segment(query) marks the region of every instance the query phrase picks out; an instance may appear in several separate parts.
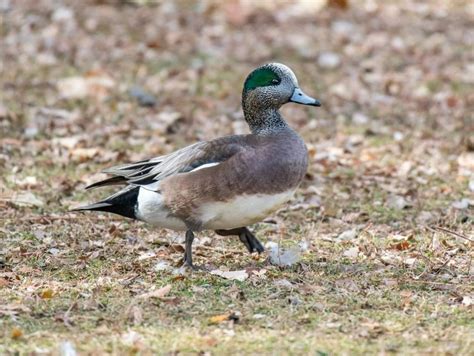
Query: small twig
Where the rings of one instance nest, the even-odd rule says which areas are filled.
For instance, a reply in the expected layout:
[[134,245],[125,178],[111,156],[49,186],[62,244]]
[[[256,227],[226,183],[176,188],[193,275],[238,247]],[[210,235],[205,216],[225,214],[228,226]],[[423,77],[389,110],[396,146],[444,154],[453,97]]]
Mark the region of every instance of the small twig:
[[215,247],[200,245],[196,245],[196,248],[199,249],[203,249],[213,251],[215,251],[227,254],[232,253],[240,254],[244,254],[246,252],[239,250],[230,249]]
[[452,235],[466,240],[472,242],[470,243],[474,243],[474,240],[473,240],[468,237],[461,234],[457,232],[443,227],[437,226],[436,226],[433,228],[429,226],[426,226],[428,229],[434,232],[436,232],[441,231]]
[[456,276],[456,274],[452,272],[452,271],[447,268],[445,268],[450,261],[457,255],[454,254],[446,260],[441,266],[434,268],[432,268],[433,271],[437,273],[444,269],[450,273],[451,275]]
[[439,282],[423,280],[419,280],[415,279],[412,277],[411,282],[418,283],[430,284],[437,285],[452,285],[459,286],[459,283],[440,282]]
[[365,227],[360,231],[364,232],[368,232],[369,228],[370,228],[374,225],[372,224],[374,223],[370,222],[368,223],[367,223]]
[[417,276],[413,276],[411,277],[415,280],[419,280],[429,269],[432,269],[432,265],[433,265],[432,261],[427,257],[422,254],[418,251],[420,257],[421,257],[427,261],[427,263],[425,266],[424,270]]
[[[202,245],[197,245],[193,248],[214,251],[226,254],[230,253],[243,254],[245,253],[243,252],[245,251],[232,249],[215,247]],[[176,238],[174,240],[170,242],[171,241],[161,239],[159,240],[154,240],[153,243],[161,246],[174,248],[173,247],[173,245],[182,245],[182,244],[175,242]]]

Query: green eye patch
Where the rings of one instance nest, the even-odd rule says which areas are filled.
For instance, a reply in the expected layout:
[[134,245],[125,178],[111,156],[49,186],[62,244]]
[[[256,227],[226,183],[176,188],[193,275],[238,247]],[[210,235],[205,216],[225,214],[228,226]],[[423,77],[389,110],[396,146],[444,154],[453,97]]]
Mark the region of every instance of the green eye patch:
[[273,85],[278,85],[281,80],[275,72],[269,68],[260,68],[251,73],[245,82],[244,86],[244,90],[247,91],[260,87],[268,86]]

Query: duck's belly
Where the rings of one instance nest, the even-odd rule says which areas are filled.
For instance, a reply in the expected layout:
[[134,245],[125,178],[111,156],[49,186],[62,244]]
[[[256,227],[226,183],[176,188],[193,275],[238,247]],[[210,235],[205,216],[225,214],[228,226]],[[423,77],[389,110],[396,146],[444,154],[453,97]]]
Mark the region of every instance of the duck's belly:
[[278,209],[293,196],[295,190],[290,190],[285,192],[271,195],[244,195],[225,202],[212,202],[204,204],[199,210],[198,218],[202,223],[203,229],[229,229],[247,226],[263,220],[266,217]]
[[[295,190],[290,190],[282,193],[269,195],[244,195],[228,201],[222,202],[211,202],[203,204],[194,215],[193,219],[201,222],[202,229],[216,230],[217,229],[230,229],[247,226],[261,221],[279,208],[294,195]],[[136,210],[137,218],[152,225],[173,230],[182,231],[187,229],[186,225],[184,221],[172,215],[170,211],[164,204],[162,195],[156,192],[141,188],[138,197]]]

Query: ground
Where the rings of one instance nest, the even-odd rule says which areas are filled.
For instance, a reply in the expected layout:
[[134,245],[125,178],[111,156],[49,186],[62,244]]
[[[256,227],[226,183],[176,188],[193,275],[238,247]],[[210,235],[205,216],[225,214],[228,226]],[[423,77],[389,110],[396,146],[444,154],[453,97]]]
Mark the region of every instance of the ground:
[[[0,354],[129,354],[442,354],[471,355],[474,348],[473,283],[474,126],[473,7],[468,1],[335,1],[255,2],[210,0],[201,2],[106,2],[2,1],[0,127]],[[248,132],[240,107],[241,86],[247,74],[257,65],[270,61],[284,62],[297,74],[302,90],[322,101],[321,109],[287,105],[282,110],[289,123],[304,137],[311,157],[308,173],[294,200],[265,221],[252,227],[261,241],[289,249],[295,257],[290,266],[279,266],[268,253],[250,256],[236,237],[219,237],[210,232],[199,233],[194,248],[195,262],[207,270],[184,273],[181,268],[183,234],[157,229],[113,215],[69,212],[70,208],[102,198],[114,189],[83,191],[86,185],[105,176],[96,173],[109,166],[156,156],[194,142],[228,134]],[[231,279],[224,271],[235,271],[240,280]]]

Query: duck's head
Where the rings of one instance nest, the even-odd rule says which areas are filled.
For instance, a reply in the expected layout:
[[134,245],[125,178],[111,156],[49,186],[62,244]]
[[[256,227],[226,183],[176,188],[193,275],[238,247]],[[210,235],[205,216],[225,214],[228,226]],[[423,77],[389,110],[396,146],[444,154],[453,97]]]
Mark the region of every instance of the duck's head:
[[245,118],[253,132],[257,132],[262,130],[266,130],[271,127],[286,125],[277,110],[283,105],[290,102],[313,106],[322,106],[319,101],[305,94],[299,87],[297,79],[292,70],[285,65],[278,63],[270,63],[261,66],[252,71],[245,80],[242,97],[242,104]]
[[272,108],[278,109],[283,105],[289,102],[299,103],[305,105],[318,106],[322,105],[319,101],[305,94],[299,87],[297,79],[292,70],[285,65],[278,63],[270,63],[261,66],[252,71],[245,80],[243,91],[243,100],[244,110]]

